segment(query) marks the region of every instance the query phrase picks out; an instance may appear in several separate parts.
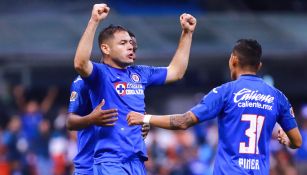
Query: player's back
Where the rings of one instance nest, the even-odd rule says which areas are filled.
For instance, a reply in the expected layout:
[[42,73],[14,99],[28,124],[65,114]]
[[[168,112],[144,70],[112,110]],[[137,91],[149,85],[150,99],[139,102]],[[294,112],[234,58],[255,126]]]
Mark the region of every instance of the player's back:
[[238,80],[227,83],[221,86],[221,92],[223,92],[223,108],[218,116],[219,134],[219,138],[218,153],[215,165],[215,174],[269,174],[269,144],[274,126],[277,121],[284,125],[285,121],[282,117],[281,112],[282,109],[290,109],[290,105],[287,100],[281,92],[265,83],[261,78],[251,75],[243,75]]

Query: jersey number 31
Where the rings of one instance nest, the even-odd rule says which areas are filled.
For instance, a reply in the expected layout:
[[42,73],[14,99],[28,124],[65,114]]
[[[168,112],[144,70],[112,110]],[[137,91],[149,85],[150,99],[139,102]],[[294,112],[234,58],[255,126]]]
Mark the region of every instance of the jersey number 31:
[[248,138],[248,144],[245,143],[247,142],[240,142],[239,149],[239,153],[246,154],[259,154],[259,151],[258,144],[262,129],[264,122],[264,116],[260,116],[252,114],[243,114],[241,120],[241,121],[250,123],[250,126],[247,130],[246,128],[245,134]]

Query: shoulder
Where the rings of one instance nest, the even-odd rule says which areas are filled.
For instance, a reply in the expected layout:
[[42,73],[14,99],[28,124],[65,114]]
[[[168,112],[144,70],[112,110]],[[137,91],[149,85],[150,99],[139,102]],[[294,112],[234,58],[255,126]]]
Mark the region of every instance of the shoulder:
[[219,97],[223,99],[226,99],[227,97],[230,93],[229,93],[231,90],[231,82],[227,82],[229,83],[225,83],[219,86],[214,87],[206,96],[205,94],[205,97],[210,96]]
[[280,90],[275,87],[268,84],[264,81],[263,82],[266,87],[266,88],[270,90],[272,94],[272,96],[276,97],[278,100],[284,100],[288,101],[288,100],[284,93]]
[[72,85],[78,86],[79,85],[83,85],[84,83],[84,81],[80,75],[76,77],[73,82]]
[[218,96],[222,98],[224,102],[227,102],[230,98],[231,100],[231,98],[234,93],[235,81],[231,81],[226,83],[225,83],[212,89],[212,91],[211,92],[218,95]]
[[105,64],[101,63],[91,61],[93,65],[94,66],[98,66],[98,67],[103,65]]
[[151,68],[152,70],[152,66],[142,65],[132,65],[134,66],[129,66],[128,69],[132,72],[136,73],[142,76],[147,75],[151,74],[150,73]]
[[81,82],[83,82],[83,78],[82,80],[81,76],[78,76],[74,79],[73,84],[83,83]]
[[84,81],[81,76],[77,76],[74,81],[73,80],[71,87],[73,88],[71,89],[80,90],[88,88],[87,87]]
[[88,77],[84,78],[85,82],[92,82],[96,80],[94,79],[97,79],[102,76],[104,76],[109,72],[112,70],[108,69],[109,66],[103,63],[91,62],[93,63],[93,67],[92,71]]
[[70,100],[71,102],[76,100],[76,99],[81,97],[82,98],[86,98],[84,97],[88,96],[89,91],[88,86],[87,86],[82,78],[83,77],[78,76],[73,82],[71,86],[71,91]]
[[134,66],[129,66],[129,69],[137,71],[145,71],[150,69],[154,67],[153,66],[143,65],[132,65]]
[[213,89],[219,90],[225,93],[226,92],[231,91],[234,86],[234,84],[237,82],[233,81],[229,81],[231,82],[228,82],[216,87],[217,88],[212,89],[215,90]]
[[285,94],[280,90],[276,88],[274,88],[275,92],[279,102],[282,103],[288,103],[289,101]]
[[151,74],[159,72],[163,72],[167,71],[167,67],[150,66],[147,65],[132,65],[134,66],[129,66],[129,69],[136,71],[135,72]]
[[103,63],[93,62],[92,62],[94,68],[101,69],[105,69],[109,66]]

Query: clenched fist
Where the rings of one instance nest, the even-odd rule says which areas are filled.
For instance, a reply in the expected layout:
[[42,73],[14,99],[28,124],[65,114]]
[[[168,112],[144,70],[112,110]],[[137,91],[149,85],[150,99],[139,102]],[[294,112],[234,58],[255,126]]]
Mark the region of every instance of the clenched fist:
[[110,10],[110,8],[106,5],[108,4],[103,4],[104,3],[100,4],[95,4],[93,7],[91,19],[96,22],[100,22],[100,21],[105,19],[107,16]]
[[195,28],[197,22],[196,18],[189,14],[185,13],[180,16],[180,21],[182,28],[183,31],[188,32],[192,32],[196,29]]
[[288,137],[284,131],[280,128],[278,130],[278,134],[277,138],[280,144],[287,146],[290,146],[290,141]]
[[127,120],[129,125],[131,126],[132,125],[140,125],[144,124],[143,121],[144,115],[140,113],[136,112],[129,112],[127,116]]

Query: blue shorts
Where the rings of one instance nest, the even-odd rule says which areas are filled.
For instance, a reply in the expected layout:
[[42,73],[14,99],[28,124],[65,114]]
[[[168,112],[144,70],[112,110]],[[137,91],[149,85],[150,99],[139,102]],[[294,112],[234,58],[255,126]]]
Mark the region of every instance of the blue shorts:
[[134,160],[133,160],[126,162],[104,162],[93,166],[94,170],[94,175],[108,175],[112,174],[117,175],[146,175],[146,171],[145,167],[144,162],[138,159]]

